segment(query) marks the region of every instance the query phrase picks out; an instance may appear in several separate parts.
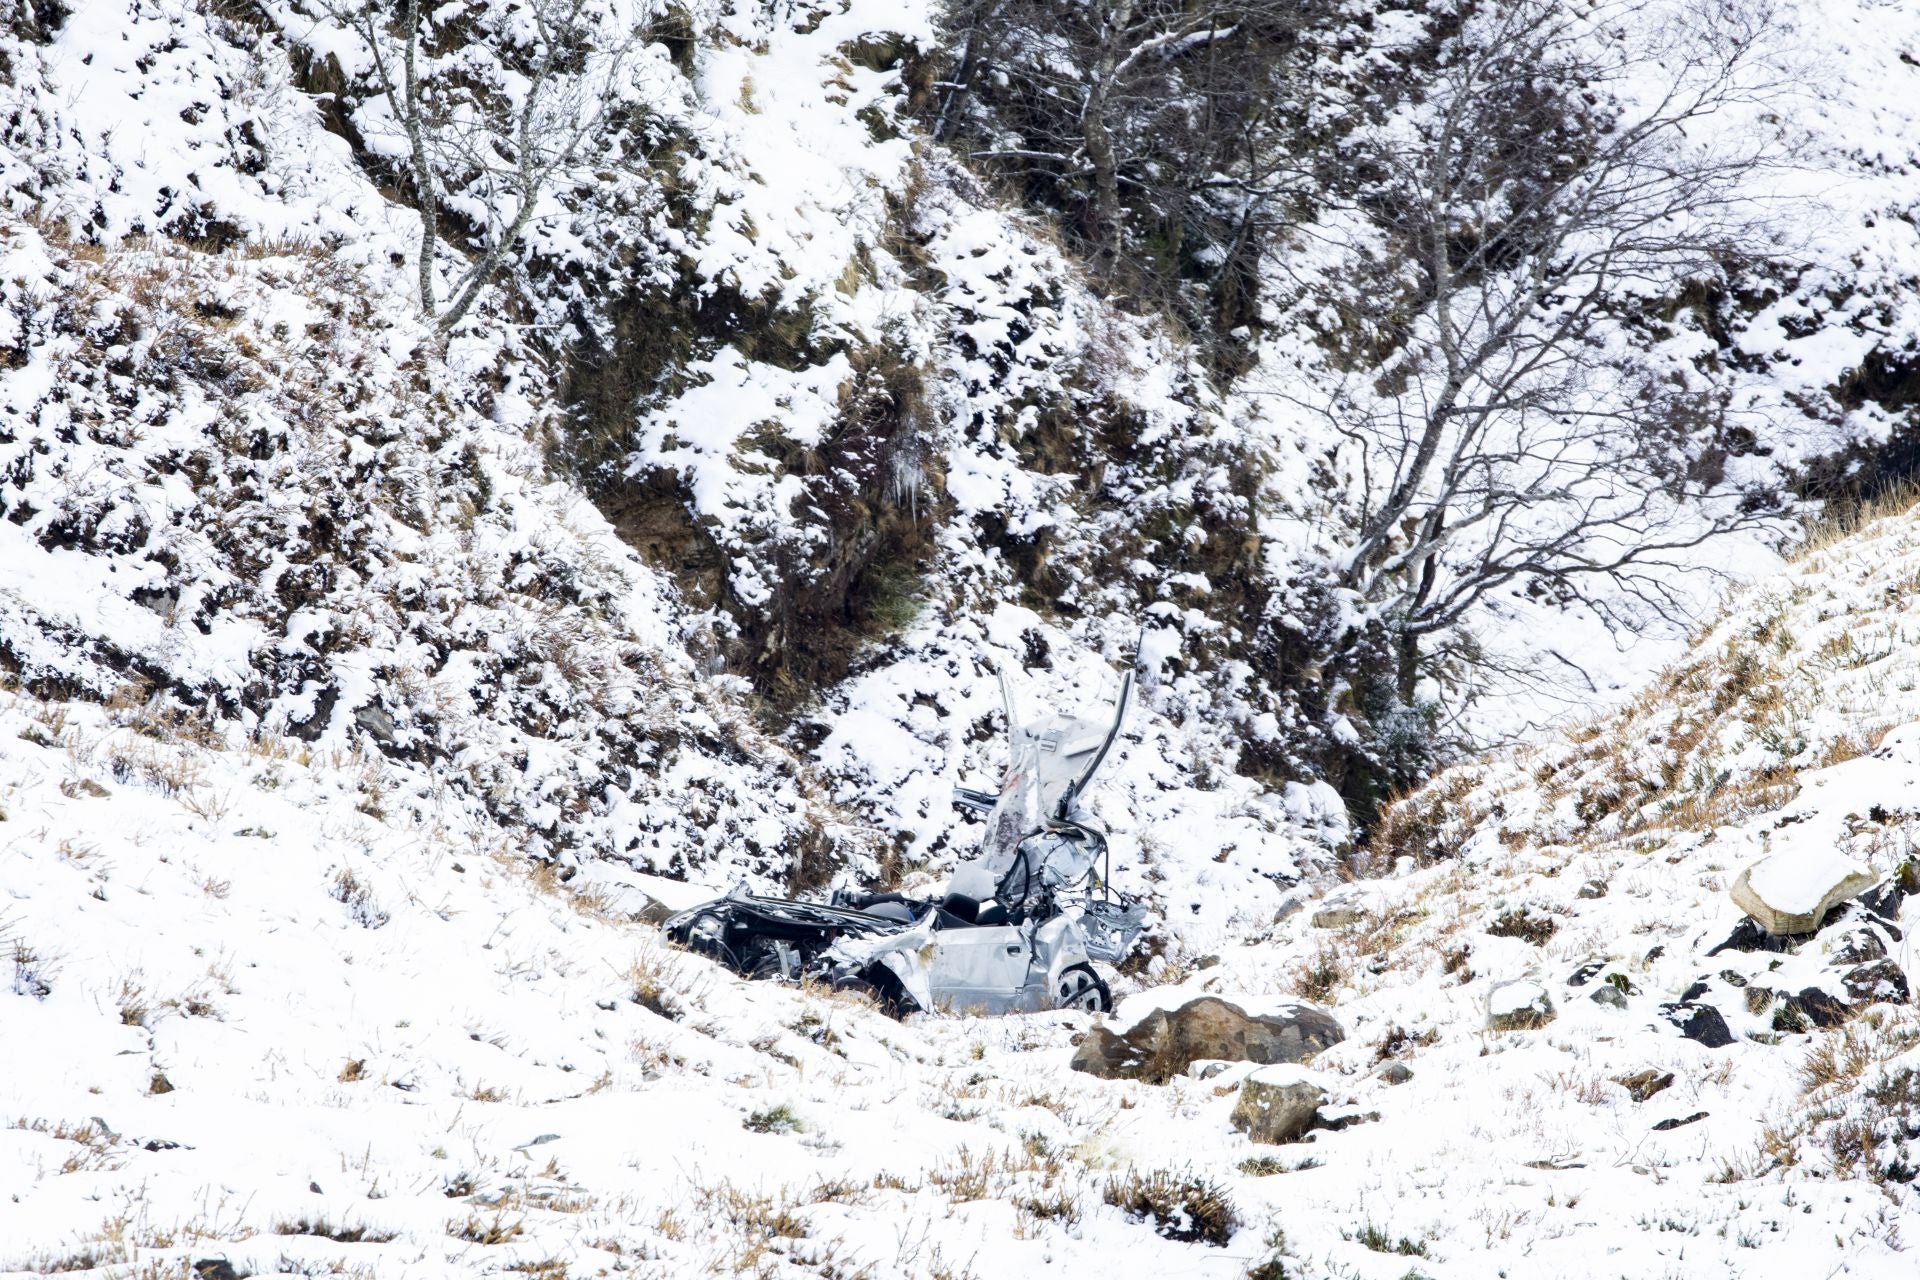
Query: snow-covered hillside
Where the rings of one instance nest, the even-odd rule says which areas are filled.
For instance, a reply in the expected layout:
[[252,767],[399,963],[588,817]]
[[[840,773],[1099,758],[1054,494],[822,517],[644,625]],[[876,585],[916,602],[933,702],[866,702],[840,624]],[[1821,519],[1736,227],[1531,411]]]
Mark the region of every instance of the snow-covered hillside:
[[[741,431],[818,449],[894,334],[910,348],[949,328],[955,347],[937,360],[883,486],[908,508],[991,512],[1019,537],[1057,526],[1085,551],[1102,536],[1063,503],[1067,480],[1038,474],[960,407],[1128,393],[1165,435],[1186,418],[1152,329],[1103,312],[1060,254],[1005,213],[920,177],[904,144],[875,139],[900,77],[856,68],[837,52],[879,21],[856,11],[798,33],[770,17],[726,16],[681,97],[643,86],[658,127],[682,138],[678,196],[696,203],[699,245],[625,207],[589,210],[677,246],[681,280],[643,254],[623,288],[659,290],[660,324],[718,288],[772,327],[793,325],[824,364],[750,362],[724,342],[682,352],[616,468],[673,472],[693,506],[670,496],[647,514],[553,464],[578,446],[578,408],[554,394],[573,371],[503,296],[447,340],[412,311],[412,215],[390,201],[317,102],[287,81],[322,28],[176,3],[98,0],[30,39],[12,37],[4,288],[0,653],[16,680],[53,697],[143,698],[218,737],[288,734],[330,750],[364,749],[446,803],[502,823],[541,858],[615,857],[645,869],[808,885],[951,859],[958,820],[944,799],[953,782],[990,779],[995,667],[1025,667],[1028,698],[1109,697],[1142,621],[1063,594],[1038,613],[965,523],[944,525],[894,606],[902,621],[855,657],[855,674],[770,717],[725,655],[813,643],[841,623],[785,616],[768,583],[800,592],[860,495],[794,497],[800,476],[760,464]],[[1309,778],[1273,792],[1237,777],[1233,727],[1209,715],[1214,673],[1192,659],[1155,682],[1153,713],[1122,744],[1124,782],[1104,802],[1137,864],[1185,894],[1203,870],[1201,933],[1219,934],[1240,901],[1256,912],[1347,837],[1339,802]],[[911,184],[925,184],[912,222],[946,283],[936,314],[879,246]],[[728,566],[714,581],[658,564],[649,527],[694,518]],[[536,237],[525,269],[546,272],[565,253]],[[770,630],[743,637],[738,610],[763,605]],[[1151,834],[1170,814],[1191,814],[1178,843]],[[1200,456],[1210,445],[1180,435],[1159,448]]]
[[[0,840],[12,993],[1,996],[0,1273],[177,1276],[194,1260],[226,1259],[238,1273],[1039,1277],[1069,1266],[1124,1274],[1485,1277],[1903,1275],[1920,1216],[1912,1185],[1920,1029],[1910,1004],[1863,1004],[1832,1028],[1780,1016],[1810,986],[1849,1001],[1836,952],[1872,933],[1910,974],[1919,896],[1846,915],[1798,948],[1717,951],[1741,918],[1724,893],[1734,873],[1763,852],[1843,850],[1887,879],[1910,859],[1912,664],[1896,643],[1920,560],[1920,518],[1902,514],[1821,549],[1741,602],[1671,677],[1672,692],[1534,751],[1442,777],[1378,851],[1408,858],[1396,873],[1334,889],[1193,970],[1170,965],[1117,1018],[1204,992],[1322,999],[1350,1032],[1311,1067],[1349,1125],[1300,1145],[1258,1148],[1228,1125],[1239,1071],[1159,1085],[1094,1079],[1066,1067],[1085,1014],[887,1019],[853,998],[740,980],[702,958],[671,951],[632,912],[650,898],[697,900],[699,889],[594,864],[564,883],[492,828],[426,807],[369,812],[365,758],[284,738],[221,749],[149,722],[143,711],[0,696]],[[1231,1207],[1224,1245],[1174,1238],[1124,1209],[1129,1174],[1201,1184],[1203,1214]],[[1656,803],[1628,800],[1569,829],[1557,825],[1597,782],[1670,778]],[[1555,1010],[1543,1027],[1488,1029],[1516,993]],[[1711,1048],[1678,1029],[1702,1005],[1721,1013],[1733,1042]],[[1793,680],[1750,681],[1753,666],[1806,648]],[[1761,712],[1800,707],[1792,738]]]
[[[1751,256],[1632,276],[1588,334],[1593,415],[1672,394],[1699,414],[1658,421],[1649,470],[1631,449],[1494,529],[1535,531],[1586,502],[1652,503],[1670,531],[1715,508],[1740,527],[1584,601],[1549,573],[1513,576],[1398,671],[1381,602],[1344,577],[1383,477],[1358,441],[1421,398],[1424,287],[1381,258],[1378,190],[1309,202],[1255,254],[1264,292],[1222,359],[1190,278],[1165,297],[1095,269],[1059,202],[986,154],[1022,140],[993,114],[965,146],[928,132],[968,5],[912,0],[588,0],[564,9],[596,35],[542,69],[532,0],[371,7],[356,0],[0,0],[0,848],[0,1275],[442,1275],[1008,1278],[1076,1271],[1190,1276],[1906,1276],[1920,1231],[1920,1028],[1910,1000],[1920,908],[1909,820],[1920,811],[1920,516],[1896,513],[1779,560],[1808,505],[1910,474],[1920,343],[1920,10],[1879,0],[1788,0],[1569,7],[1573,44],[1632,64],[1589,104],[1600,118],[1658,97],[1667,19],[1702,15],[1770,75],[1711,138],[1766,143],[1734,194],[1769,217]],[[1146,949],[1112,976],[1123,1022],[1197,993],[1322,1001],[1349,1033],[1310,1065],[1339,1123],[1298,1146],[1258,1147],[1228,1122],[1244,1067],[1155,1085],[1070,1071],[1085,1014],[887,1019],[858,999],[740,979],[663,944],[653,918],[743,878],[763,890],[934,883],[978,842],[949,789],[992,785],[1005,761],[999,672],[1026,713],[1101,705],[1133,663],[1140,697],[1089,804],[1112,834],[1116,885],[1155,909]],[[1301,174],[1429,137],[1440,84],[1501,5],[1306,3]],[[1727,890],[1758,859],[1865,867],[1879,887],[1811,939],[1769,944],[1742,926]],[[401,93],[376,84],[402,21],[418,21],[440,171],[422,179]],[[1593,719],[1444,772],[1365,822],[1474,734],[1531,725],[1573,698]],[[585,143],[556,151],[511,121],[553,83]],[[1750,573],[1770,575],[1693,636],[1688,610]],[[515,186],[525,155],[550,158],[543,185]],[[1373,538],[1417,549],[1419,519]],[[1602,615],[1652,624],[1636,643]]]

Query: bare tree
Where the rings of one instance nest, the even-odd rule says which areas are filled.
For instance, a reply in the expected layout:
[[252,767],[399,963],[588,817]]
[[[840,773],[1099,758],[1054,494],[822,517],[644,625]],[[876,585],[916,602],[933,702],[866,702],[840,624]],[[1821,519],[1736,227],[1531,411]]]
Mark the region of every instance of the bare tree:
[[934,120],[934,135],[1011,176],[1050,185],[1074,210],[1083,240],[1096,267],[1109,268],[1128,255],[1129,212],[1141,213],[1177,238],[1187,222],[1225,222],[1229,240],[1241,225],[1255,225],[1275,202],[1299,193],[1303,166],[1281,139],[1288,106],[1294,99],[1284,74],[1301,33],[1326,5],[1316,0],[956,0],[946,11],[947,36],[957,53]]
[[1611,620],[1625,600],[1669,613],[1676,603],[1666,566],[1708,539],[1766,518],[1764,496],[1729,485],[1722,468],[1729,402],[1712,370],[1646,356],[1648,315],[1696,281],[1715,281],[1771,249],[1759,174],[1779,158],[1779,143],[1757,110],[1785,89],[1761,51],[1769,17],[1761,4],[1622,1],[1575,7],[1555,0],[1510,0],[1481,7],[1443,51],[1421,96],[1356,143],[1352,159],[1369,178],[1355,211],[1370,238],[1345,326],[1377,360],[1355,357],[1349,388],[1323,410],[1340,433],[1357,492],[1339,584],[1395,637],[1401,698],[1412,699],[1426,641],[1457,628],[1490,593],[1516,586],[1586,603]]
[[[618,9],[596,0],[522,0],[511,7],[509,32],[486,57],[474,57],[472,16],[461,7],[422,6],[421,0],[316,0],[325,14],[359,38],[371,66],[370,89],[386,107],[388,140],[370,133],[370,143],[389,143],[421,216],[418,281],[421,312],[444,331],[462,320],[565,177],[582,164],[583,152],[626,101],[623,83],[645,31],[618,21]],[[441,304],[440,252],[450,214],[472,231]]]

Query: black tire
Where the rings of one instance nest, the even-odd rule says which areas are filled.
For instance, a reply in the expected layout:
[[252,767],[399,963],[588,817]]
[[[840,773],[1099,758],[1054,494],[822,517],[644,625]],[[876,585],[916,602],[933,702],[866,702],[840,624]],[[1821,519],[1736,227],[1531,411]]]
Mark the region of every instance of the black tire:
[[1091,1013],[1106,1013],[1112,1010],[1112,1000],[1109,987],[1087,963],[1070,965],[1062,970],[1054,985],[1053,1002],[1055,1008],[1078,1010]]
[[871,981],[862,974],[848,974],[832,981],[832,990],[862,995],[872,1001],[882,1012],[897,1020],[920,1010],[919,1003],[909,995],[896,977],[888,972],[879,975],[880,982]]

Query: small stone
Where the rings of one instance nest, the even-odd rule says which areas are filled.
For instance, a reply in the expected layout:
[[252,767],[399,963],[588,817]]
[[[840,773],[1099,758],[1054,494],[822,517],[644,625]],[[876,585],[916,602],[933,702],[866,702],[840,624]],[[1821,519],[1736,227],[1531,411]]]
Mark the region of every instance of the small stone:
[[1733,1043],[1733,1038],[1722,1015],[1712,1006],[1682,1002],[1662,1005],[1660,1011],[1663,1017],[1680,1031],[1682,1035],[1708,1048],[1724,1047]]
[[396,741],[396,725],[390,714],[376,704],[370,704],[355,710],[354,715],[355,722],[379,743],[389,745]]
[[1788,944],[1787,939],[1769,934],[1757,923],[1750,918],[1742,918],[1726,939],[1706,952],[1709,958],[1724,951],[1733,950],[1745,952],[1764,951],[1777,953],[1785,950]]
[[1615,986],[1603,984],[1596,989],[1589,998],[1595,1003],[1617,1009],[1625,1009],[1628,1004],[1627,996]]
[[1577,892],[1577,898],[1588,900],[1600,899],[1606,896],[1608,892],[1608,884],[1600,879],[1588,879]]
[[1682,1118],[1669,1118],[1656,1123],[1651,1127],[1656,1131],[1670,1131],[1696,1122],[1708,1118],[1709,1112],[1701,1111]]
[[1649,1068],[1635,1073],[1613,1078],[1614,1082],[1626,1088],[1635,1102],[1644,1102],[1672,1085],[1676,1079],[1673,1072],[1662,1072]]
[[1680,997],[1682,1003],[1692,1003],[1708,993],[1710,987],[1707,979],[1702,978],[1696,980]]
[[1375,1073],[1378,1078],[1390,1086],[1402,1084],[1413,1078],[1414,1073],[1406,1064],[1398,1061],[1387,1061]]
[[1325,1093],[1307,1072],[1295,1066],[1273,1066],[1254,1071],[1243,1083],[1230,1119],[1233,1127],[1247,1133],[1252,1142],[1268,1144],[1281,1144],[1296,1141],[1313,1127],[1319,1107],[1325,1100]]
[[1910,855],[1903,864],[1878,886],[1862,895],[1859,901],[1864,908],[1887,922],[1897,921],[1901,913],[1903,900],[1907,897],[1920,892],[1920,856]]
[[1214,954],[1208,954],[1200,957],[1194,961],[1194,970],[1202,971],[1218,967],[1222,962],[1221,957]]
[[149,1091],[150,1095],[161,1095],[173,1092],[175,1088],[163,1073],[155,1073],[150,1082]]
[[1719,972],[1720,979],[1735,988],[1746,988],[1749,984],[1745,977],[1732,969],[1724,969]]
[[237,1272],[230,1262],[224,1259],[201,1259],[191,1263],[194,1280],[242,1280],[241,1273]]

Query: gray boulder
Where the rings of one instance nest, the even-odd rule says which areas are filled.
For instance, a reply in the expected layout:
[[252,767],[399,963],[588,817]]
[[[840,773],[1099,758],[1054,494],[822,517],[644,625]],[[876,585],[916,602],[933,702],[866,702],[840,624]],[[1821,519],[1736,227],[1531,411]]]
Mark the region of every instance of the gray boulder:
[[637,893],[636,899],[628,904],[633,919],[638,922],[657,926],[661,925],[675,913],[673,909],[649,895]]
[[1244,1132],[1256,1143],[1279,1144],[1297,1141],[1314,1127],[1319,1109],[1326,1099],[1325,1091],[1303,1070],[1294,1066],[1269,1066],[1254,1072],[1243,1081],[1230,1121],[1233,1127]]
[[1296,1063],[1345,1038],[1344,1030],[1325,1010],[1299,1003],[1269,1012],[1249,1013],[1239,1005],[1218,996],[1201,996],[1171,1010],[1157,1009],[1128,1026],[1094,1025],[1077,1049],[1070,1063],[1073,1069],[1105,1078],[1129,1078],[1160,1084],[1185,1073],[1195,1060],[1213,1059],[1271,1064]]
[[1602,984],[1589,996],[1592,1002],[1616,1009],[1625,1009],[1628,1005],[1627,997],[1620,989],[1612,985]]

